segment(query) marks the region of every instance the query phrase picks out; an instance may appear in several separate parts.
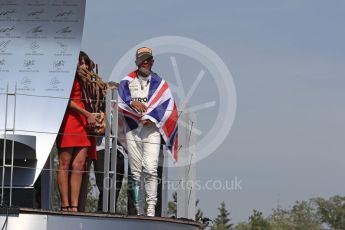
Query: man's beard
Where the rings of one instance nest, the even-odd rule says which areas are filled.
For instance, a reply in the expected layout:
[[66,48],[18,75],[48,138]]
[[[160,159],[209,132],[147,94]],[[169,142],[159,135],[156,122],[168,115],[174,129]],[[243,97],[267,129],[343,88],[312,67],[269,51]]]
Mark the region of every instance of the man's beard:
[[141,67],[140,69],[139,67],[139,71],[145,76],[143,77],[148,76],[151,74],[151,70],[147,69],[143,67]]

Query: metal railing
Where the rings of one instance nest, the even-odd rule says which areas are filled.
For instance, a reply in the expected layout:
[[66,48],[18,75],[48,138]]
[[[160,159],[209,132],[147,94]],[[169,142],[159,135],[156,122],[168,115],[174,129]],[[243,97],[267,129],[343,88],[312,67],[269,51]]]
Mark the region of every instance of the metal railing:
[[[4,134],[3,155],[2,179],[1,190],[1,206],[5,205],[4,204],[4,198],[5,178],[5,174],[6,168],[10,168],[10,172],[9,199],[9,206],[12,207],[12,188],[13,182],[14,150],[14,138],[12,138],[11,162],[12,163],[8,164],[6,163],[6,159],[7,145],[6,146],[7,138],[7,132],[13,131],[11,132],[14,136],[15,128],[16,104],[16,96],[17,86],[15,85],[14,93],[10,93],[9,90],[9,86],[7,83],[6,91],[5,114]],[[9,96],[13,96],[14,98],[13,120],[13,127],[10,129],[7,128],[7,124],[8,104]]]

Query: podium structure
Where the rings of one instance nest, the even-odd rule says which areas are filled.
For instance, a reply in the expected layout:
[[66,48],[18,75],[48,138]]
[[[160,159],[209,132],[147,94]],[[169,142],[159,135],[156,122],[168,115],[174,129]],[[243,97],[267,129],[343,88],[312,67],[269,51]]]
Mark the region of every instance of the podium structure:
[[[159,217],[127,216],[115,214],[115,200],[116,192],[114,187],[104,189],[103,213],[77,213],[52,211],[52,159],[50,155],[68,104],[81,45],[86,0],[0,0],[0,171],[1,189],[0,221],[6,229],[48,230],[59,229],[63,226],[64,230],[75,229],[114,229],[114,226],[125,229],[135,229],[139,228],[148,229],[200,229],[200,225],[192,220],[192,215],[188,216],[178,213],[181,219],[176,219]],[[109,104],[113,103],[117,104],[117,92],[109,92],[107,111],[106,147],[112,142],[112,151],[108,148],[105,155],[105,174],[114,184],[116,177],[117,121],[117,110],[111,117]],[[161,213],[165,213],[167,197],[167,193],[163,190],[162,208]],[[189,194],[188,203],[193,203],[194,197],[192,189],[188,189]],[[184,190],[182,202],[187,198]],[[193,168],[187,171],[194,172]],[[109,120],[112,116],[113,122]]]
[[[36,142],[36,137],[28,135],[15,134],[15,119],[10,127],[6,125],[0,137],[0,147],[3,151],[0,159],[2,170],[0,174],[2,179],[1,190],[2,190],[0,214],[0,219],[8,229],[16,230],[25,225],[26,229],[45,230],[51,230],[60,229],[62,222],[65,230],[80,228],[81,229],[93,229],[96,227],[103,229],[113,229],[114,226],[126,229],[135,229],[139,228],[150,229],[187,229],[192,230],[200,229],[201,225],[193,220],[192,216],[188,219],[176,219],[160,217],[130,216],[119,215],[115,213],[115,199],[116,193],[115,189],[104,189],[104,198],[103,203],[110,204],[103,207],[104,214],[96,213],[74,213],[54,211],[49,210],[51,206],[52,189],[51,191],[52,170],[40,170],[40,180],[36,180],[36,187],[34,182],[37,169]],[[112,135],[112,133],[117,133],[117,92],[109,90],[107,96],[107,115],[106,146],[110,146],[112,142],[112,150],[117,148],[117,135]],[[116,152],[106,148],[105,155],[105,174],[114,184],[116,169]],[[51,169],[50,157],[46,163],[47,169]],[[110,111],[110,104],[115,104],[114,111]],[[162,200],[162,207],[166,207],[166,200]],[[16,211],[13,206],[19,207]],[[7,114],[8,109],[4,110]]]

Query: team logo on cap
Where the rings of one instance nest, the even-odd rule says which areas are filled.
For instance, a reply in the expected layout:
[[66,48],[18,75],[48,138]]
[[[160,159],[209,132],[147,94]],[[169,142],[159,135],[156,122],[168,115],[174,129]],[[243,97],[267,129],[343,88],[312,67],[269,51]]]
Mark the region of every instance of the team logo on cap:
[[148,53],[152,55],[152,50],[150,48],[146,47],[141,47],[143,48],[139,48],[137,51],[137,56],[139,56],[143,54]]

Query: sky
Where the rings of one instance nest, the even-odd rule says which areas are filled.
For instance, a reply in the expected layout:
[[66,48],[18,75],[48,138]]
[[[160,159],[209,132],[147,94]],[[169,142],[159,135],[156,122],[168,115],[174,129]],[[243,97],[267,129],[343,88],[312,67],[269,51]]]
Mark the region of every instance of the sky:
[[[209,180],[219,180],[223,183],[236,179],[241,180],[241,189],[233,190],[226,189],[198,190],[196,196],[200,201],[199,205],[206,216],[213,218],[217,215],[220,202],[224,201],[234,222],[246,221],[254,208],[260,210],[267,216],[279,205],[284,208],[289,208],[297,200],[305,200],[319,196],[326,198],[337,194],[344,195],[345,185],[342,180],[345,169],[343,165],[345,158],[345,111],[344,107],[345,95],[345,79],[344,75],[345,47],[344,15],[345,5],[343,1],[300,0],[282,1],[271,0],[255,1],[242,0],[238,1],[186,1],[178,0],[170,1],[149,0],[142,2],[130,0],[121,2],[110,0],[95,1],[87,0],[82,47],[99,65],[100,74],[105,80],[109,79],[113,69],[120,59],[130,50],[138,44],[150,39],[165,36],[176,36],[188,38],[204,45],[214,52],[224,63],[230,72],[236,91],[230,94],[236,96],[236,114],[233,124],[223,124],[232,128],[220,145],[205,158],[197,162],[197,179],[204,183]],[[155,71],[162,75],[172,86],[177,84],[171,63],[171,56],[176,59],[186,93],[196,81],[200,70],[204,70],[205,74],[190,100],[190,106],[216,101],[215,106],[197,111],[197,127],[203,134],[197,137],[201,140],[213,126],[218,113],[224,112],[230,98],[224,98],[225,92],[220,91],[217,82],[223,80],[199,61],[183,54],[169,52],[155,56]],[[183,99],[180,94],[173,92],[178,101]],[[197,146],[197,152],[206,146]],[[175,175],[171,168],[170,178]],[[221,104],[220,99],[226,102]]]

